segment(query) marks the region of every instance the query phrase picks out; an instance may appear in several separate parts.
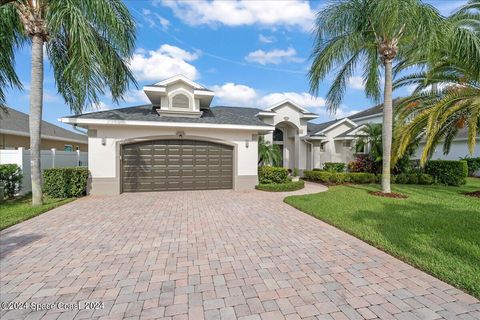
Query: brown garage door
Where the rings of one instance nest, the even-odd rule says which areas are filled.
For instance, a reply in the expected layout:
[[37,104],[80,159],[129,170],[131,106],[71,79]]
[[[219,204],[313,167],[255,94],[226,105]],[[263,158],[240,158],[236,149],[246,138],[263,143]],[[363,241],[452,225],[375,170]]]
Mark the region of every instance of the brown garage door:
[[174,190],[232,189],[233,185],[233,147],[204,141],[185,140],[157,140],[125,145],[122,148],[122,184],[124,192],[163,191]]

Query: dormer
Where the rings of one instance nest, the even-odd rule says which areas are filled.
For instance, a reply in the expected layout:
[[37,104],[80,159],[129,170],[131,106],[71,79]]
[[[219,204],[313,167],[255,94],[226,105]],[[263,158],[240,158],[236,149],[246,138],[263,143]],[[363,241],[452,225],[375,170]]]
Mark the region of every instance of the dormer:
[[159,116],[188,117],[201,117],[203,110],[210,109],[210,104],[214,96],[214,92],[191,80],[182,75],[178,75],[149,86],[144,86],[143,90],[151,102],[155,106]]

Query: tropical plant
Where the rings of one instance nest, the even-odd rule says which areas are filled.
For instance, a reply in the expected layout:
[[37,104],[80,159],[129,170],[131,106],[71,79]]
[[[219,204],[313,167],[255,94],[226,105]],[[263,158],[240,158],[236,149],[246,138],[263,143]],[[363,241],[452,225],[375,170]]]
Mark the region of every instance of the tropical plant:
[[118,101],[127,90],[130,82],[136,82],[126,63],[133,53],[135,42],[135,24],[125,4],[120,0],[91,0],[87,1],[67,0],[0,0],[0,105],[5,102],[4,87],[22,87],[14,69],[14,58],[15,50],[27,43],[31,44],[30,120],[30,143],[31,161],[32,205],[42,204],[42,195],[40,157],[40,135],[43,103],[44,57],[44,48],[53,71],[58,92],[74,112],[79,113],[87,106],[99,103],[99,96],[109,91],[114,101]]
[[259,157],[258,164],[264,166],[281,166],[281,162],[282,158],[280,149],[278,145],[272,144],[268,141],[265,141],[264,136],[260,136],[258,143],[258,155]]
[[380,100],[381,92],[381,66],[384,72],[383,107],[383,145],[382,190],[386,193],[391,193],[390,182],[392,131],[392,65],[394,61],[401,60],[409,50],[412,44],[423,49],[426,57],[434,57],[434,49],[441,42],[444,20],[435,8],[418,0],[342,0],[333,2],[319,11],[316,21],[316,36],[314,49],[312,54],[313,60],[309,73],[311,91],[317,95],[321,80],[326,78],[334,68],[339,67],[327,95],[327,107],[331,112],[335,112],[341,104],[349,78],[352,77],[358,65],[362,66],[362,77],[364,82],[366,95],[375,100]]
[[[448,46],[438,49],[438,59],[434,64],[429,64],[420,59],[417,64],[424,67],[422,71],[402,77],[395,83],[395,87],[408,86],[416,86],[413,94],[400,103],[397,110],[398,129],[395,136],[393,163],[405,154],[407,147],[413,139],[425,138],[425,143],[421,156],[421,165],[425,164],[432,154],[438,144],[442,144],[444,154],[448,154],[453,140],[461,130],[467,130],[469,151],[473,154],[478,134],[478,129],[480,125],[480,62],[480,9],[480,1],[471,1],[447,19],[456,27],[447,39]],[[460,51],[464,56],[459,56],[458,50],[462,45],[466,48]]]
[[383,153],[382,148],[382,125],[375,123],[367,123],[363,128],[358,131],[360,136],[355,143],[355,150],[369,150],[368,153],[377,161],[382,161],[382,157]]

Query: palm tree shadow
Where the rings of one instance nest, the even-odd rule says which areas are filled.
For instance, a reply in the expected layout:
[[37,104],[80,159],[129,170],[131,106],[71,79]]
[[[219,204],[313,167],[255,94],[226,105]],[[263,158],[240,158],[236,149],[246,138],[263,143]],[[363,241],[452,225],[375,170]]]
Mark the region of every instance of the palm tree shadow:
[[44,237],[43,235],[37,234],[29,234],[15,235],[11,234],[13,230],[11,231],[5,231],[0,234],[0,260],[4,259],[11,253],[21,248],[39,240]]

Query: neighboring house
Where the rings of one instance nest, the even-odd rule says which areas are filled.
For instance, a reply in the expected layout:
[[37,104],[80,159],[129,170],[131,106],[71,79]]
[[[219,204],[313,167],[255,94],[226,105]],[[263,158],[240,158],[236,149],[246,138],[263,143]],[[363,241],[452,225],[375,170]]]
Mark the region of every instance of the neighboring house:
[[93,194],[118,194],[124,192],[217,189],[252,189],[258,182],[258,135],[265,135],[266,139],[281,148],[283,167],[302,170],[322,167],[324,162],[347,162],[353,159],[354,140],[358,138],[359,124],[352,117],[316,124],[309,121],[318,117],[293,101],[286,100],[264,109],[242,107],[210,106],[215,93],[183,76],[179,75],[143,88],[152,104],[89,113],[61,118],[60,121],[88,129],[88,159],[91,181],[89,192]]
[[[29,128],[29,115],[7,107],[6,111],[0,107],[0,149],[16,149],[21,148],[30,149]],[[78,134],[42,120],[41,129],[41,137],[40,150],[50,150],[54,148],[59,151],[87,151],[88,148],[86,135]]]

